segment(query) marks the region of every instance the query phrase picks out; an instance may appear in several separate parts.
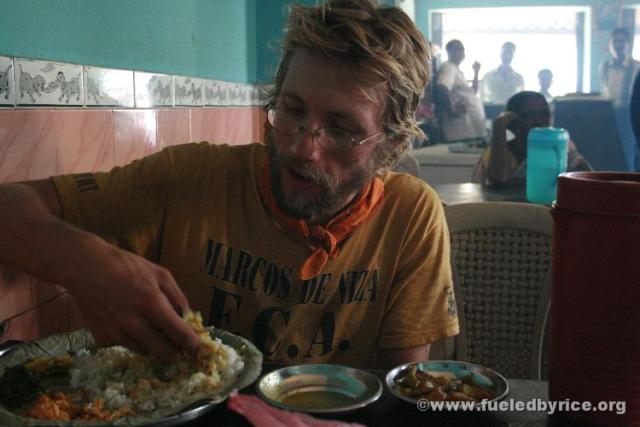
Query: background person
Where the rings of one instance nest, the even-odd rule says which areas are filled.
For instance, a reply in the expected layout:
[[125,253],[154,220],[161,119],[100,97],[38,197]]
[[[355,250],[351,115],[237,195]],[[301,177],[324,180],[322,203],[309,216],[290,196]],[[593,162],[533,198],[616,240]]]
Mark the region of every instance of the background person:
[[538,73],[538,80],[540,88],[539,93],[544,96],[546,101],[550,104],[553,99],[553,95],[548,91],[553,82],[553,72],[549,69],[541,69]]
[[609,48],[612,58],[601,63],[599,69],[599,77],[603,95],[612,101],[617,129],[620,136],[627,165],[627,170],[633,171],[638,169],[638,153],[629,114],[629,104],[633,82],[640,68],[640,63],[632,58],[629,52],[631,40],[629,32],[624,27],[619,27],[612,30],[609,41]]
[[483,106],[476,94],[477,90],[477,78],[480,67],[479,63],[474,63],[474,80],[473,88],[469,86],[459,66],[465,57],[465,50],[461,41],[455,39],[448,42],[445,47],[448,54],[448,60],[441,67],[436,78],[435,96],[436,100],[436,109],[441,122],[442,137],[444,141],[479,140],[486,138],[485,121],[485,114]]
[[604,96],[612,100],[615,107],[619,107],[628,105],[632,86],[635,76],[640,68],[640,62],[633,59],[629,53],[630,41],[630,36],[628,31],[624,27],[619,27],[612,30],[609,41],[609,48],[612,58],[601,63],[599,67],[599,76],[602,92]]
[[405,174],[388,173],[416,136],[423,136],[413,114],[429,77],[430,54],[423,36],[406,14],[396,7],[379,7],[367,0],[336,0],[314,7],[292,6],[283,46],[283,55],[266,111],[265,143],[236,146],[200,144],[178,145],[109,172],[61,176],[37,182],[0,185],[0,263],[68,288],[99,343],[122,344],[135,350],[168,358],[181,350],[196,352],[199,338],[178,316],[190,307],[201,312],[207,322],[251,339],[269,361],[288,364],[333,362],[355,366],[390,366],[428,358],[429,343],[458,332],[449,256],[449,239],[441,201],[425,182]]
[[[505,111],[499,115],[493,123],[492,133],[489,145],[482,155],[473,173],[472,181],[487,184],[517,184],[524,183],[526,178],[526,161],[527,137],[530,129],[537,127],[549,127],[551,120],[549,104],[539,92],[525,91],[515,95],[508,100]],[[567,171],[584,171],[591,170],[590,164],[578,153],[574,144],[570,141],[568,147],[568,160]],[[511,139],[506,133],[510,133]]]
[[481,97],[483,102],[499,104],[505,104],[512,95],[523,90],[524,90],[524,80],[521,74],[517,73],[511,66],[514,56],[516,48],[515,44],[511,42],[506,42],[502,45],[501,52],[501,64],[495,69],[488,72],[483,76],[481,86]]

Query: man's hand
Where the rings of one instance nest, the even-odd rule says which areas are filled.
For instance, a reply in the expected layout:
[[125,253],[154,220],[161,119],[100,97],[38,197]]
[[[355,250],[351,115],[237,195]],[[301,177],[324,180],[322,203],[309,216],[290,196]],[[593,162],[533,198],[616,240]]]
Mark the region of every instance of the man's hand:
[[493,123],[494,132],[505,132],[507,128],[516,134],[520,131],[521,125],[521,119],[516,113],[509,111],[504,111],[496,117]]
[[97,236],[66,223],[60,219],[61,209],[55,189],[49,180],[28,183],[0,185],[0,264],[26,272],[46,281],[62,285],[74,296],[95,337],[100,344],[120,344],[165,360],[171,358],[178,350],[196,354],[199,342],[198,336],[178,315],[189,308],[186,298],[169,272],[165,269],[129,252],[116,248]]
[[82,264],[70,277],[68,283],[62,283],[74,296],[99,345],[109,345],[120,344],[141,353],[151,355],[161,360],[171,360],[180,350],[196,355],[200,339],[196,333],[182,320],[179,313],[184,313],[189,309],[187,300],[168,270],[150,262],[143,258],[110,245],[91,235],[88,242],[84,242],[85,250]]
[[472,63],[472,68],[475,74],[478,74],[481,68],[481,64],[477,61],[476,61]]

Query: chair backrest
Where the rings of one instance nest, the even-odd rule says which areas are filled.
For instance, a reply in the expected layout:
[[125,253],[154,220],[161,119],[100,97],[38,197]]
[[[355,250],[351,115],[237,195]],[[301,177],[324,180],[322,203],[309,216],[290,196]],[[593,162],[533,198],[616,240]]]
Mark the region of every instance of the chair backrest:
[[494,202],[449,205],[444,207],[451,238],[451,259],[461,332],[455,339],[454,358],[489,367],[508,377],[515,378],[541,379],[546,377],[547,354],[545,340],[551,278],[553,221],[548,207],[524,203]]
[[580,154],[584,157],[595,170],[602,171],[628,171],[628,164],[625,154],[625,145],[624,136],[621,132],[611,101],[602,97],[563,97],[554,99],[554,126],[564,128],[568,130],[571,138]]

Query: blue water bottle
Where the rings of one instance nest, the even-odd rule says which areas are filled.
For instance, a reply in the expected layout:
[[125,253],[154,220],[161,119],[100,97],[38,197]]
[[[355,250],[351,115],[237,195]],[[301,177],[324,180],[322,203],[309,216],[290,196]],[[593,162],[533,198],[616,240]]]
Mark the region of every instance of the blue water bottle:
[[558,175],[565,172],[567,168],[569,134],[565,129],[549,127],[545,128],[532,128],[528,134],[527,147],[526,192],[527,200],[534,203],[551,204],[556,197]]

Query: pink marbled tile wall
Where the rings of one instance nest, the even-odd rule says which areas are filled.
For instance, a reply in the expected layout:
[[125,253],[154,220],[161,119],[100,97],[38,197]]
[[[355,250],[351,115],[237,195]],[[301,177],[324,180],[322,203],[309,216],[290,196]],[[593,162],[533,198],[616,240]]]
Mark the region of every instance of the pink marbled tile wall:
[[169,109],[157,110],[156,114],[157,124],[157,142],[163,148],[168,146],[181,144],[192,141],[191,134],[191,118],[190,109],[185,108],[183,109]]
[[[265,114],[259,107],[246,108],[190,108],[152,109],[61,109],[42,108],[22,109],[0,109],[0,183],[39,179],[60,174],[108,170],[116,165],[122,165],[168,146],[193,141],[206,140],[213,143],[243,144],[262,140]],[[72,297],[65,295],[13,320],[1,341],[12,339],[26,340],[85,326],[82,316]],[[61,291],[60,287],[42,282],[28,275],[0,266],[0,321],[12,315],[34,306]]]
[[157,142],[157,135],[156,114],[155,110],[145,110],[132,109],[128,110],[114,110],[114,136],[115,164],[118,166],[126,165],[132,161],[152,154],[160,149]]
[[58,172],[56,144],[58,128],[55,122],[56,111],[52,109],[35,109],[31,110],[0,110],[0,182],[10,182],[45,178]]
[[170,145],[205,140],[214,143],[227,143],[235,145],[262,141],[265,115],[259,107],[247,108],[205,108],[139,109],[0,109],[0,183],[39,179],[59,174],[107,170],[116,165],[122,165]]
[[109,110],[83,110],[63,111],[57,110],[55,124],[58,129],[57,137],[58,169],[57,174],[65,174],[89,171],[108,171],[115,165],[114,146],[114,133],[113,112]]
[[257,142],[262,140],[262,126],[266,117],[260,109],[234,108],[210,108],[208,109],[191,109],[191,137],[193,141],[201,141],[205,140],[214,143],[226,143],[232,145],[245,144],[249,142]]

